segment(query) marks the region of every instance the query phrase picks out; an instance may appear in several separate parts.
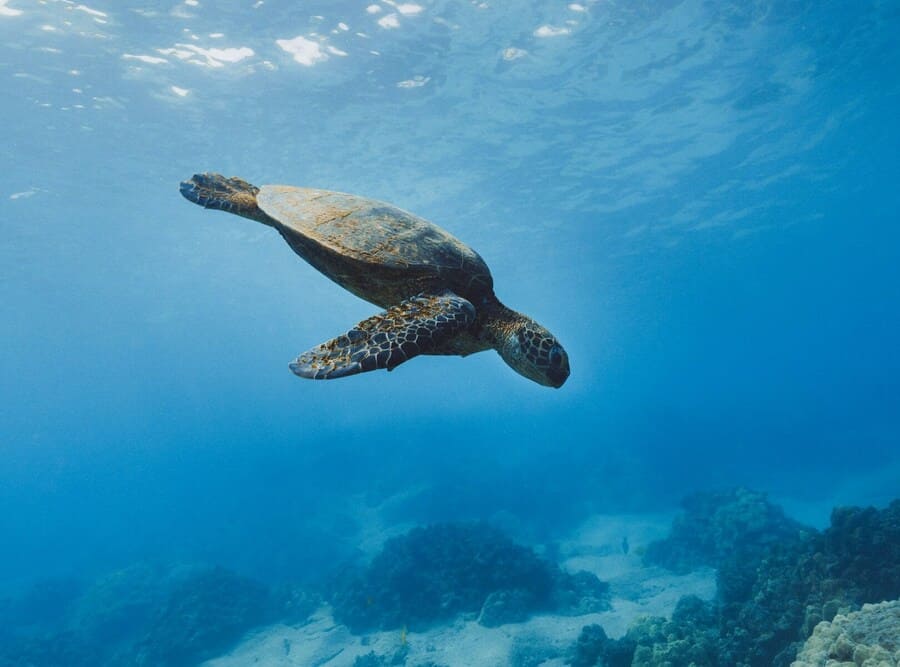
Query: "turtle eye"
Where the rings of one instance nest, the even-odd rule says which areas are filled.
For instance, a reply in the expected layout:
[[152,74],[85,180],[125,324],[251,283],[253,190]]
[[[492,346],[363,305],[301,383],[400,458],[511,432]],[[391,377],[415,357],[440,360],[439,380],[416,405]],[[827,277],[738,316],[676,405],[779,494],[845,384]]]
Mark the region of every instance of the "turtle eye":
[[551,366],[556,367],[560,366],[562,362],[562,351],[559,345],[555,345],[550,349],[549,356],[549,361]]

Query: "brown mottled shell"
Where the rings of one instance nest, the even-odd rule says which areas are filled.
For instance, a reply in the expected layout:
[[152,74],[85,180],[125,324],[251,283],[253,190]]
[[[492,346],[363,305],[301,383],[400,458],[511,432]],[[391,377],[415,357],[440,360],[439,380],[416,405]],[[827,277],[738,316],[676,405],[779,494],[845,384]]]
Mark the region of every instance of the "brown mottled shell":
[[339,276],[334,273],[371,271],[369,278],[383,281],[394,275],[405,283],[416,281],[446,287],[465,297],[493,289],[489,268],[476,252],[447,232],[430,222],[386,203],[344,193],[279,185],[268,185],[260,188],[257,197],[258,207],[282,226],[282,233],[295,250],[307,255],[323,252],[330,256],[351,260],[345,265],[337,266],[332,262],[324,265],[313,257],[307,258],[340,283],[357,283],[367,276]]

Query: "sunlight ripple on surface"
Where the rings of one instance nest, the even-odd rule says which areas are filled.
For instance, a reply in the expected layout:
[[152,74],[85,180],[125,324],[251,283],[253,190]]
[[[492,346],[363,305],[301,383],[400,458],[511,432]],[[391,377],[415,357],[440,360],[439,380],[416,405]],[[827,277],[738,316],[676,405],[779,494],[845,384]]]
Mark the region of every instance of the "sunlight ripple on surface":
[[284,51],[292,55],[293,59],[297,62],[305,66],[311,66],[328,58],[327,54],[323,52],[320,44],[302,36],[298,36],[292,39],[282,39],[276,40],[276,44]]
[[123,59],[130,60],[136,60],[150,64],[161,64],[169,62],[164,58],[146,55],[141,55],[125,53],[122,56]]
[[[237,63],[256,54],[248,47],[206,49],[190,44],[179,43],[173,48],[157,49],[158,52],[164,55],[172,55],[187,62],[217,68],[222,67],[227,63]],[[201,60],[193,56],[197,55],[206,60]]]
[[10,0],[0,0],[0,16],[18,16],[22,14],[22,10],[7,7],[8,1]]
[[559,27],[548,25],[542,25],[534,31],[534,36],[542,38],[560,36],[570,34],[570,28]]
[[389,29],[398,28],[400,24],[396,13],[392,13],[385,16],[378,20],[377,24],[383,28]]

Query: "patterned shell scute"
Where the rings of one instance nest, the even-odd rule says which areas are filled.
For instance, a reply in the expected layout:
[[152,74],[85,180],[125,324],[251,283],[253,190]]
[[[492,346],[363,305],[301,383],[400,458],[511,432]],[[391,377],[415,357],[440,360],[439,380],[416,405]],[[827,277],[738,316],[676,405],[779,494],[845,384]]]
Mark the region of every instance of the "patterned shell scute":
[[434,224],[400,209],[385,203],[353,195],[322,190],[283,186],[268,185],[261,188],[257,198],[260,208],[283,226],[335,252],[362,262],[389,268],[399,268],[464,271],[473,277],[478,276],[490,285],[490,272],[481,257],[466,245]]

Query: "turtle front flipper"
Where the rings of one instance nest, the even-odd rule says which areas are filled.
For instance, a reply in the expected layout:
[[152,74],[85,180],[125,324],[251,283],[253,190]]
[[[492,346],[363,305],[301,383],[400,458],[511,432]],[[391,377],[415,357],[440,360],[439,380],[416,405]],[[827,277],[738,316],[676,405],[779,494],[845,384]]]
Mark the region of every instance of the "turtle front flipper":
[[191,179],[184,181],[180,184],[180,192],[188,200],[205,208],[224,211],[245,217],[273,226],[272,220],[259,208],[256,197],[259,192],[258,188],[239,178],[235,177],[228,178],[216,173],[194,174]]
[[332,379],[378,369],[391,370],[400,364],[418,355],[437,352],[451,338],[468,327],[475,319],[475,309],[470,302],[450,292],[438,295],[420,295],[402,302],[384,312],[364,320],[349,331],[302,354],[289,367],[298,376],[313,379]]

